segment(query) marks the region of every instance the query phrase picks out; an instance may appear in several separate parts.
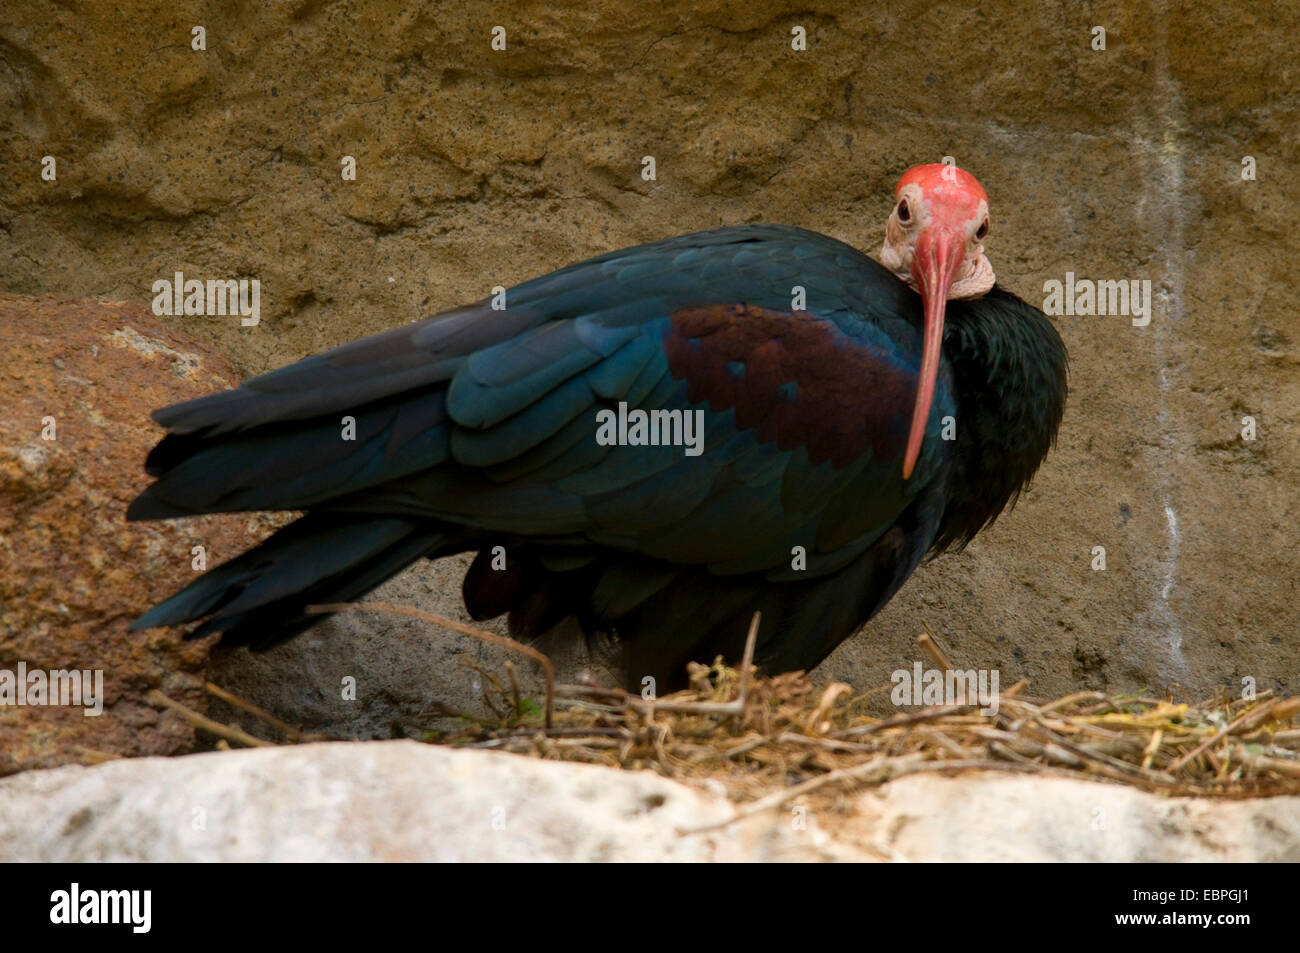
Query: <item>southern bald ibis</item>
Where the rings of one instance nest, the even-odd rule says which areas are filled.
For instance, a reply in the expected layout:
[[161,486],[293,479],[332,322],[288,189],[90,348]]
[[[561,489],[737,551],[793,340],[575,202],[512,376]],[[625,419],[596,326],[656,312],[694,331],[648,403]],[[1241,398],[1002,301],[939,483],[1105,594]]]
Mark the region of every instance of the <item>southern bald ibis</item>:
[[[764,613],[755,658],[769,672],[811,668],[884,606],[926,555],[964,545],[1019,495],[1053,444],[1066,399],[1066,351],[1046,315],[997,285],[982,246],[989,228],[987,195],[973,176],[952,166],[926,165],[908,170],[897,187],[879,263],[838,240],[791,226],[754,225],[694,233],[603,255],[510,288],[501,310],[484,301],[326,351],[228,390],[157,411],[153,418],[169,431],[147,457],[146,471],[157,479],[128,508],[133,520],[259,509],[305,512],[260,545],[207,573],[135,621],[134,628],[201,621],[189,637],[221,631],[224,643],[269,648],[320,621],[305,605],[356,599],[419,559],[477,551],[462,585],[466,607],[477,620],[508,613],[511,630],[527,639],[558,627],[614,636],[632,683],[649,674],[666,687],[681,685],[688,660],[737,659],[753,612]],[[625,421],[636,411],[678,411],[703,424],[697,448],[632,442]],[[613,413],[623,414],[622,441],[597,438]]]

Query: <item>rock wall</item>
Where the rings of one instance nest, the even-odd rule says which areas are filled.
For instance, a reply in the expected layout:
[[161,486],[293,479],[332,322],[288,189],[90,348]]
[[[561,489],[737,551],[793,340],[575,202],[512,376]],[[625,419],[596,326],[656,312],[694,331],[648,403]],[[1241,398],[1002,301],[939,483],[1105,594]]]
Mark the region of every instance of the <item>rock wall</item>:
[[[1149,280],[1155,304],[1147,327],[1122,316],[1058,318],[1072,358],[1072,391],[1059,446],[1025,499],[966,551],[925,566],[880,617],[822,666],[826,674],[870,686],[917,658],[914,640],[924,622],[941,635],[963,665],[1001,668],[1005,685],[1025,675],[1040,693],[1180,684],[1196,697],[1251,677],[1260,688],[1297,688],[1300,347],[1293,292],[1300,182],[1290,173],[1300,102],[1289,64],[1300,8],[1284,3],[1228,8],[1185,2],[1030,7],[1004,0],[979,5],[704,2],[676,8],[608,0],[592,10],[537,2],[432,5],[380,0],[212,6],[198,2],[48,3],[11,0],[0,16],[0,288],[30,294],[107,295],[147,306],[154,281],[174,274],[261,280],[261,324],[250,328],[231,318],[168,318],[252,373],[465,301],[585,256],[694,229],[751,221],[788,221],[876,250],[897,175],[910,165],[950,154],[988,187],[994,225],[987,249],[1003,284],[1034,301],[1048,279]],[[401,662],[385,676],[409,692],[413,671]],[[356,181],[340,177],[343,156],[356,158]],[[42,180],[42,157],[55,157],[56,180]],[[490,47],[495,25],[506,28],[506,50]],[[794,27],[806,29],[807,50],[791,49]],[[191,49],[194,26],[205,27],[206,50]],[[656,179],[642,179],[644,156],[655,157]],[[1240,437],[1247,415],[1258,427],[1253,442]],[[1105,547],[1106,570],[1095,570],[1095,547]]]

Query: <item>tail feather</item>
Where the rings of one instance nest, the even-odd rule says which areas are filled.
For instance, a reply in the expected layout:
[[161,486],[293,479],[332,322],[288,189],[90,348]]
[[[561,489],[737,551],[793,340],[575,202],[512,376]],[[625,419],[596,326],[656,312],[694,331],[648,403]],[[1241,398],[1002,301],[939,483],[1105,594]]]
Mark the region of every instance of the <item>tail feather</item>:
[[309,604],[350,600],[360,597],[422,557],[444,555],[464,549],[462,529],[434,522],[319,512],[307,514],[247,552],[210,571],[133,622],[132,629],[205,621],[185,637],[191,639],[223,631],[222,643],[264,649],[293,637],[325,617],[304,611]]
[[405,395],[404,399],[354,408],[350,415],[353,439],[342,439],[339,417],[275,424],[233,433],[168,433],[146,459],[146,471],[157,479],[128,506],[127,520],[160,519],[215,512],[306,509],[443,463],[448,457],[450,433],[443,392],[429,391]]

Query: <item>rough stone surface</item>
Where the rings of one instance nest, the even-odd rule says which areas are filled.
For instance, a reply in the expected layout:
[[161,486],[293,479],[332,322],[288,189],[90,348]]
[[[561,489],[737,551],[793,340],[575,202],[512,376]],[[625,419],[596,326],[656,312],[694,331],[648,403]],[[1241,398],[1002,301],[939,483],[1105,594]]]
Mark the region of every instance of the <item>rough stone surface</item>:
[[595,861],[734,860],[745,856],[822,858],[824,837],[787,834],[770,822],[730,831],[679,837],[676,828],[726,819],[731,813],[725,799],[668,782],[649,772],[622,773],[598,767],[543,762],[490,752],[464,752],[405,741],[315,745],[112,763],[95,768],[33,772],[0,783],[0,860],[45,860],[434,861]]
[[950,779],[917,775],[904,777],[858,797],[854,814],[832,830],[836,842],[879,852],[895,860],[957,862],[1295,862],[1300,859],[1300,796],[1240,801],[1161,797],[1125,786],[1071,779],[985,774]]
[[256,540],[246,517],[211,518],[164,524],[126,524],[125,505],[144,486],[143,457],[161,431],[148,418],[149,409],[229,386],[236,373],[226,360],[132,304],[28,298],[0,293],[0,472],[0,670],[16,674],[20,662],[31,670],[103,670],[104,706],[101,716],[87,716],[83,707],[21,707],[0,703],[0,773],[117,755],[166,754],[193,749],[194,731],[174,714],[157,712],[144,698],[154,688],[198,710],[205,709],[204,668],[210,640],[186,644],[166,630],[126,633],[127,622],[151,603],[193,577],[191,547],[200,539],[212,560],[227,558]]
[[[210,678],[224,688],[309,732],[323,732],[339,738],[366,739],[417,736],[422,729],[446,726],[445,715],[462,713],[479,718],[491,713],[482,696],[493,691],[487,678],[503,678],[505,661],[513,662],[524,690],[542,693],[544,685],[533,663],[503,648],[452,632],[423,621],[388,614],[348,613],[331,617],[302,636],[264,652],[215,647],[210,658]],[[460,581],[471,557],[465,556],[420,564],[381,586],[371,597],[378,601],[413,606],[474,625],[460,600]],[[223,722],[235,722],[259,737],[268,737],[266,724],[235,707],[214,699],[211,714]],[[572,667],[559,666],[561,680],[573,681]],[[504,624],[488,623],[487,628],[505,632]],[[344,691],[344,679],[350,679],[353,690]]]
[[29,772],[0,781],[0,861],[648,861],[873,860],[942,861],[1300,861],[1300,797],[1266,799],[1250,802],[1164,799],[1129,788],[1079,780],[973,775],[953,779],[917,775],[841,799],[833,812],[774,810],[714,830],[680,833],[731,818],[734,807],[717,794],[662,779],[656,775],[397,741],[325,744],[216,753]]
[[[58,5],[16,0],[0,16],[0,288],[150,300],[152,281],[175,273],[262,280],[262,324],[246,329],[235,319],[172,318],[250,373],[466,301],[585,256],[698,228],[762,220],[804,225],[876,250],[896,176],[909,165],[950,154],[984,181],[994,210],[988,250],[1002,283],[1034,301],[1047,278],[1150,279],[1156,300],[1150,326],[1137,329],[1124,316],[1059,318],[1072,358],[1072,391],[1059,446],[1020,505],[966,550],[924,567],[885,611],[823,666],[824,675],[870,686],[913,661],[922,621],[942,636],[963,665],[1001,669],[1003,685],[1027,676],[1039,694],[1180,684],[1197,698],[1252,677],[1260,688],[1296,690],[1300,503],[1300,339],[1293,296],[1300,180],[1288,173],[1300,108],[1291,55],[1300,7],[1280,2],[1225,8],[1178,0],[1091,11],[999,1],[961,8],[913,0],[892,4],[708,1],[678,8],[608,0],[591,9],[535,2],[437,7],[387,0],[334,4],[314,0],[218,10],[197,2]],[[397,660],[385,671],[388,685],[437,685],[443,660],[434,652],[429,663]],[[490,27],[507,27],[507,51],[490,50]],[[190,28],[206,26],[207,51],[190,49]],[[57,157],[57,182],[40,179],[44,155]],[[357,158],[357,181],[340,179],[341,157]],[[368,656],[381,659],[391,627],[381,627]],[[794,25],[808,30],[807,52],[790,49]],[[1244,415],[1257,419],[1257,440],[1239,438]],[[644,155],[656,157],[657,180],[640,178]],[[1091,570],[1095,546],[1106,547],[1107,570]],[[1104,52],[1090,43],[1097,22],[1108,30]],[[1257,180],[1242,181],[1243,156],[1257,162]]]

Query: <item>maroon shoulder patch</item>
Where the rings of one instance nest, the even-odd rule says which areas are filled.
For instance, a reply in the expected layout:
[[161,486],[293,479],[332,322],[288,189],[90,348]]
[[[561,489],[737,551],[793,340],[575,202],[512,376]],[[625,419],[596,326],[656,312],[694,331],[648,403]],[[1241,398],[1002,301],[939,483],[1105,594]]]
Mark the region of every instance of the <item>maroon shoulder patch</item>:
[[683,309],[673,313],[663,339],[671,374],[687,383],[690,401],[706,401],[714,412],[734,409],[738,426],[756,431],[762,441],[775,441],[782,450],[805,446],[814,465],[828,459],[837,467],[846,466],[869,447],[877,457],[903,454],[917,378],[881,355],[841,335],[831,322],[806,313],[783,312],[747,305],[735,304]]

